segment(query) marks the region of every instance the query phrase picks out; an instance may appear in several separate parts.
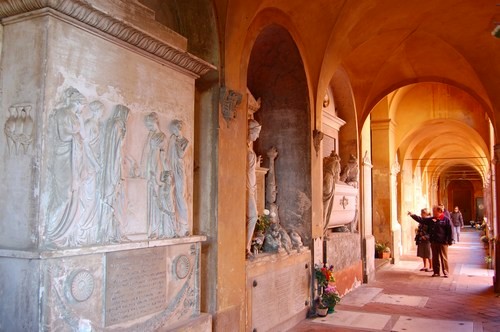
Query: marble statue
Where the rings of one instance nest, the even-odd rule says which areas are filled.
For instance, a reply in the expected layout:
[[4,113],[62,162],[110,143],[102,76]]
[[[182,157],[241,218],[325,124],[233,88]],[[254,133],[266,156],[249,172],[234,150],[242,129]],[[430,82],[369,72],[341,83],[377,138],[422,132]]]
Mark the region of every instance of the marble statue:
[[343,169],[340,178],[341,181],[356,188],[358,187],[358,176],[359,170],[358,161],[356,157],[351,154],[349,160],[347,164]]
[[[272,146],[267,152],[267,156],[269,160],[269,169],[266,178],[266,185],[265,198],[268,205],[275,203],[277,198],[277,187],[275,171],[275,160],[278,156],[278,152],[276,148]],[[278,212],[276,209],[276,215]]]
[[296,249],[297,251],[298,252],[302,252],[301,251],[303,248],[303,243],[301,238],[299,234],[294,230],[293,230],[289,232],[289,234],[291,241],[291,245],[292,249]]
[[253,149],[253,142],[258,139],[261,130],[261,126],[255,119],[250,119],[248,122],[247,151],[247,181],[246,179],[247,203],[246,215],[247,221],[247,233],[246,246],[247,256],[251,256],[251,245],[255,227],[258,219],[257,200],[257,194],[256,168],[260,165],[260,160],[255,153]]
[[282,245],[282,241],[281,236],[280,227],[277,223],[272,223],[267,231],[265,235],[265,238],[263,246],[263,251],[269,253],[276,253],[283,250]]
[[176,231],[178,237],[189,236],[188,215],[188,207],[185,190],[186,183],[186,179],[184,163],[184,158],[189,142],[182,134],[183,121],[177,120],[173,120],[170,125],[171,136],[170,136],[168,144],[168,162],[167,169],[170,170],[172,175],[175,201],[176,217]]
[[335,151],[332,151],[331,154],[323,159],[323,228],[325,232],[330,219],[332,209],[334,204],[335,186],[340,180],[340,158]]
[[[50,120],[52,127],[52,141],[51,147],[53,151],[49,161],[50,182],[49,187],[50,197],[47,210],[46,240],[50,246],[65,247],[75,245],[76,237],[73,222],[78,211],[79,199],[79,191],[84,154],[83,141],[81,134],[81,112],[86,102],[86,98],[75,88],[70,87],[64,91],[62,106],[54,110]],[[16,120],[16,129],[18,124]]]
[[106,128],[103,154],[104,158],[104,167],[102,175],[102,201],[99,228],[99,241],[104,243],[111,242],[117,242],[127,239],[122,235],[123,221],[123,212],[124,196],[122,164],[124,159],[123,154],[123,142],[125,137],[127,120],[130,112],[129,108],[123,105],[116,105],[111,116],[107,121]]
[[159,129],[159,121],[157,113],[153,112],[145,116],[145,125],[149,132],[143,151],[142,159],[141,163],[144,175],[147,181],[147,204],[148,238],[159,238],[164,236],[163,228],[160,198],[160,180],[161,172],[165,169],[166,163],[165,157],[166,141],[166,135]]
[[292,247],[292,242],[290,237],[285,229],[280,225],[278,225],[278,230],[280,235],[281,241],[281,245],[284,250],[289,254],[290,254]]

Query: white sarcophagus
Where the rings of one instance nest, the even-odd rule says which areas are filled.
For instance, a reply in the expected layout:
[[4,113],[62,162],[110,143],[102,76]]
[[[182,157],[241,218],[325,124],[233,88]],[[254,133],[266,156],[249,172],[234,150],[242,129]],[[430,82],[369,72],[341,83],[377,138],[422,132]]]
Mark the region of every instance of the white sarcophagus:
[[342,226],[353,223],[357,217],[357,206],[358,188],[344,183],[338,182],[335,185],[335,193],[333,198],[332,209],[330,217],[328,221],[327,228],[333,228]]

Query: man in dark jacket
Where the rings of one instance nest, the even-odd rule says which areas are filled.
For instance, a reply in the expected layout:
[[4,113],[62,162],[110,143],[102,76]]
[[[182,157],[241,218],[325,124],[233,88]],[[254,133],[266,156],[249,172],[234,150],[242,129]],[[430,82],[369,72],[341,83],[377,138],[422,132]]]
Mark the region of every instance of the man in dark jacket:
[[423,218],[408,211],[408,213],[415,221],[428,226],[430,237],[432,256],[432,263],[434,272],[433,277],[440,277],[440,267],[442,268],[443,276],[447,279],[449,271],[448,260],[448,246],[452,244],[452,233],[451,222],[445,215],[442,207],[436,205],[433,209],[433,216],[429,218]]
[[452,227],[452,233],[453,239],[455,242],[459,242],[460,232],[461,228],[465,227],[464,226],[463,217],[460,211],[459,210],[458,206],[455,206],[454,210],[451,214],[450,221],[451,219]]

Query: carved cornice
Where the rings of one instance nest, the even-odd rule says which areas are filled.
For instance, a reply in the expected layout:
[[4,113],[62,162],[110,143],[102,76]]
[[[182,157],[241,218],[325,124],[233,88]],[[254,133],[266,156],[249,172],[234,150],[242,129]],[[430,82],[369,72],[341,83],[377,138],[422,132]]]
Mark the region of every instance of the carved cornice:
[[55,10],[92,27],[160,58],[186,70],[196,75],[201,76],[217,67],[189,53],[171,46],[147,34],[128,24],[98,10],[83,0],[4,0],[0,2],[0,19],[45,8],[49,8]]

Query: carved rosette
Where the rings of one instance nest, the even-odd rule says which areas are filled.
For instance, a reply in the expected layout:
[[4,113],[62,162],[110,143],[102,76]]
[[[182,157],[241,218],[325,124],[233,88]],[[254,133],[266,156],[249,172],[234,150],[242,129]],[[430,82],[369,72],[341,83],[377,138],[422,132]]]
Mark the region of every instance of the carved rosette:
[[178,66],[198,76],[201,76],[217,67],[189,53],[171,46],[145,33],[130,25],[96,9],[85,1],[81,0],[24,0],[22,1],[4,1],[0,2],[0,19],[44,8],[50,8],[88,25],[98,30],[108,34],[120,40]]
[[74,300],[78,302],[84,302],[90,298],[94,290],[94,277],[89,271],[85,270],[79,270],[70,277],[69,284],[69,292]]
[[179,255],[175,260],[173,265],[174,267],[174,272],[176,276],[180,279],[184,279],[189,275],[191,268],[191,263],[189,259],[186,255]]

